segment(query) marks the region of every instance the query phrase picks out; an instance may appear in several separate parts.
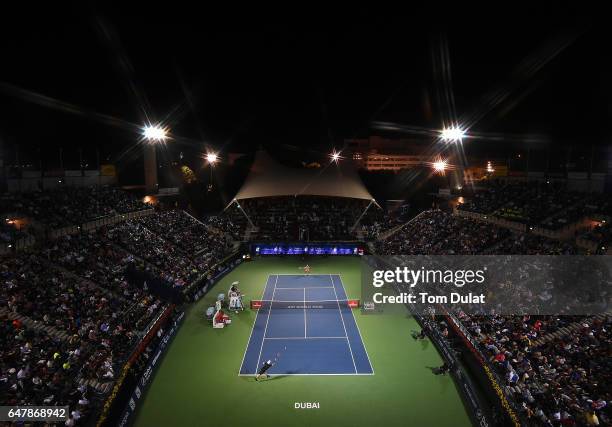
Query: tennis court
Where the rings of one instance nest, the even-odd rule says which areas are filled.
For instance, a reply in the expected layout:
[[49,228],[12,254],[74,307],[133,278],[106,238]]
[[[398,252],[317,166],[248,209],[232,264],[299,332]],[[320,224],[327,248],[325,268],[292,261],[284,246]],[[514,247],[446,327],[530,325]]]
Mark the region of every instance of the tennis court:
[[268,276],[260,305],[240,368],[239,375],[254,375],[265,360],[276,360],[274,366],[267,372],[271,375],[370,375],[374,373],[339,274],[300,275],[286,274],[277,274]]
[[[215,329],[202,314],[208,307],[215,305],[218,293],[226,292],[234,281],[239,281],[241,290],[251,299],[262,299],[274,292],[274,281],[279,273],[277,287],[284,287],[290,281],[294,287],[300,279],[283,279],[283,273],[295,276],[304,261],[296,257],[262,257],[242,264],[226,276],[201,299],[187,308],[185,319],[165,356],[161,358],[149,388],[145,391],[134,423],[134,427],[155,427],[199,425],[247,426],[252,427],[290,426],[299,427],[321,426],[350,427],[357,425],[378,425],[383,420],[386,427],[435,425],[441,427],[467,427],[472,425],[451,376],[433,375],[428,367],[441,365],[442,361],[435,347],[427,340],[411,339],[411,331],[420,329],[415,320],[403,312],[367,315],[360,310],[351,310],[359,329],[347,325],[348,337],[352,331],[360,332],[375,375],[355,375],[351,358],[349,375],[272,375],[268,381],[255,382],[250,375],[237,375],[245,357],[245,348],[255,332],[254,323],[262,324],[259,342],[261,347],[267,312],[248,309],[237,314],[231,312],[232,324],[222,329]],[[331,273],[337,290],[342,286],[349,298],[361,296],[362,262],[358,257],[314,257],[309,260],[316,274],[307,279],[309,286],[332,286]],[[286,365],[294,359],[288,348],[277,365],[286,372],[304,368]],[[307,312],[307,336],[321,333],[313,326],[324,310],[311,317]],[[283,314],[274,308],[270,313],[269,332],[273,332],[271,324],[283,328],[282,321],[273,316]],[[320,408],[312,410],[295,408],[295,402],[320,402]],[[260,351],[258,347],[248,372],[255,368]],[[347,297],[339,293],[339,301]],[[302,299],[305,285],[301,283]],[[335,283],[339,273],[342,280]],[[331,323],[324,328],[331,330]]]

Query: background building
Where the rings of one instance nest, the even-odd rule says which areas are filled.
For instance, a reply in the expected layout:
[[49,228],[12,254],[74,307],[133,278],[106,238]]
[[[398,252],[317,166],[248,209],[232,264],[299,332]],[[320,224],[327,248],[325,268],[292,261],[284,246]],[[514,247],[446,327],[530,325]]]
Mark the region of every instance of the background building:
[[424,146],[417,141],[406,139],[391,139],[378,136],[371,136],[367,138],[351,139],[345,140],[345,145],[351,154],[352,157],[359,167],[371,171],[385,170],[394,171],[398,171],[402,169],[410,169],[421,165],[430,160],[427,156],[423,155],[424,150]]

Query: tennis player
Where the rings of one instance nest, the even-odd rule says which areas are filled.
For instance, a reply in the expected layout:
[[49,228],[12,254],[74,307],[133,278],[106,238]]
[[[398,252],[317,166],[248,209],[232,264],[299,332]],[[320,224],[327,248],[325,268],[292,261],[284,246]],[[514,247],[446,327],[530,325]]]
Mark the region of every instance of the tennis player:
[[304,268],[304,274],[309,275],[311,270],[311,267],[307,264]]
[[255,376],[255,380],[258,381],[262,376],[264,379],[268,377],[267,376],[266,372],[273,366],[273,364],[271,360],[267,360],[262,366],[259,371],[257,375]]

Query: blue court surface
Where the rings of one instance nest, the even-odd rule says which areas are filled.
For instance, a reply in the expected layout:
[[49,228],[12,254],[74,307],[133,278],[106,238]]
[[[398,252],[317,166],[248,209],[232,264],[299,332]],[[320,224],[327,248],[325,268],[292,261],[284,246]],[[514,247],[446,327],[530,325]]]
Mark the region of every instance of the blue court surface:
[[254,375],[266,360],[278,359],[274,366],[267,372],[271,375],[373,375],[373,370],[352,311],[346,303],[347,297],[339,275],[269,275],[262,299],[268,302],[258,311],[240,369],[240,375]]

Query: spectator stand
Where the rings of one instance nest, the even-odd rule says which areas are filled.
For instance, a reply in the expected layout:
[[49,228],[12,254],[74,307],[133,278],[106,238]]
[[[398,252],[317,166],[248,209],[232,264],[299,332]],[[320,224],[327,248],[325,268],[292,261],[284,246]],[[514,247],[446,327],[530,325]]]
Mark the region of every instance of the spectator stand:
[[[413,309],[410,303],[406,303],[405,306],[408,311],[422,328],[427,330],[428,338],[433,342],[443,359],[451,368],[449,371],[466,406],[466,408],[475,425],[483,426],[494,425],[498,425],[492,421],[495,416],[491,409],[491,402],[487,399],[497,394],[493,393],[484,394],[477,392],[477,387],[475,383],[469,375],[470,370],[464,365],[464,361],[458,357],[450,341],[445,337],[441,333],[437,326],[436,320],[444,317],[433,313],[431,317],[422,315]],[[374,257],[368,257],[368,262],[370,262],[372,267],[376,269],[387,269],[392,267],[384,258],[377,256]],[[502,414],[502,401],[493,402],[498,409]],[[394,286],[394,291],[398,294],[404,291]],[[507,412],[508,420],[512,418],[511,413]],[[512,423],[516,427],[520,425],[517,423]]]
[[196,301],[203,297],[214,284],[224,277],[228,273],[239,265],[242,261],[240,249],[226,256],[226,257],[213,266],[208,271],[203,274],[187,288],[183,292],[187,301]]

